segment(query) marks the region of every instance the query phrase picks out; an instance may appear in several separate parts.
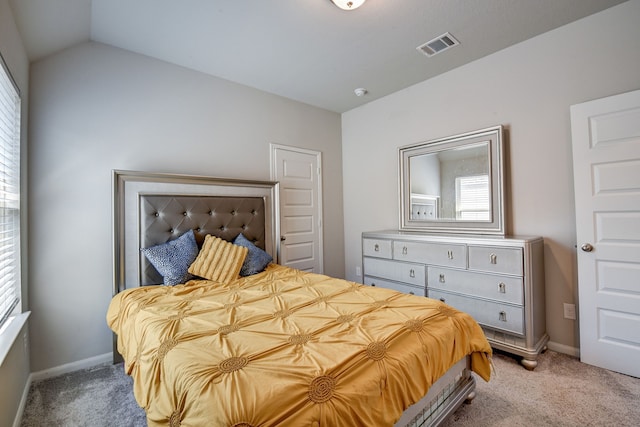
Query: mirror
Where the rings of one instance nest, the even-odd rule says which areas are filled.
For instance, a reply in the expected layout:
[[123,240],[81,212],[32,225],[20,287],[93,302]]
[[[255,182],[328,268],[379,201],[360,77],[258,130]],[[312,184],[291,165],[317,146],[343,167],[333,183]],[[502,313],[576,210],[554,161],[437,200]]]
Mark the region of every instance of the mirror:
[[404,230],[480,234],[495,234],[504,235],[504,199],[503,148],[502,125],[486,129],[399,148],[400,174],[400,229]]

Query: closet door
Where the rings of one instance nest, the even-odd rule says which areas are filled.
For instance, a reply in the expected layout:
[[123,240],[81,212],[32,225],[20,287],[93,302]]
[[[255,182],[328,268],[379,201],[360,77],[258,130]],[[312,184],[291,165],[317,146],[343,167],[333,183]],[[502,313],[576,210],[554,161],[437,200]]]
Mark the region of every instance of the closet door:
[[280,255],[279,263],[308,272],[323,273],[322,209],[322,178],[321,153],[314,151],[293,147],[271,144],[271,179],[280,183],[280,228],[281,232]]
[[640,378],[640,265],[640,90],[571,106],[576,217],[579,296],[580,356],[583,362]]

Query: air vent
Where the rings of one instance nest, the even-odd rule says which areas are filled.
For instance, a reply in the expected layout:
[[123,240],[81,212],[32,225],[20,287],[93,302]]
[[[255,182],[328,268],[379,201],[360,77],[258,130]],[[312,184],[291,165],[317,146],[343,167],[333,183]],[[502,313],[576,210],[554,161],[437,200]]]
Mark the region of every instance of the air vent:
[[461,44],[448,32],[424,44],[417,47],[417,49],[429,57],[444,51],[452,47],[456,46]]

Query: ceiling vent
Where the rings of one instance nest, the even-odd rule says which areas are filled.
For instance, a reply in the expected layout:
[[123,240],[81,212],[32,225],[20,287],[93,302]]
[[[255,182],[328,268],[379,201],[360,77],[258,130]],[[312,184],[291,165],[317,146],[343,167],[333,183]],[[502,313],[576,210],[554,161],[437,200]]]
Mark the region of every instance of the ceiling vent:
[[427,56],[430,57],[460,44],[451,34],[448,32],[424,44],[417,47],[416,49],[423,53]]

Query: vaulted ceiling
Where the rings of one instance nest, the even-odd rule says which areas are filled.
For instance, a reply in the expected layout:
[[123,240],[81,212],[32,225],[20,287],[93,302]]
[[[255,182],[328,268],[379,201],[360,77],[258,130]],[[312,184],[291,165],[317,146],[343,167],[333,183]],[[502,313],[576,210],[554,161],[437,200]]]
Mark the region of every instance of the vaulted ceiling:
[[[326,0],[9,0],[30,59],[34,61],[76,44],[91,40],[128,50],[336,112],[343,112],[430,78],[517,43],[623,2],[623,0],[369,0],[357,10],[343,11]],[[418,51],[417,47],[447,32],[461,44],[430,57]],[[353,91],[364,87],[368,93],[359,97]]]

